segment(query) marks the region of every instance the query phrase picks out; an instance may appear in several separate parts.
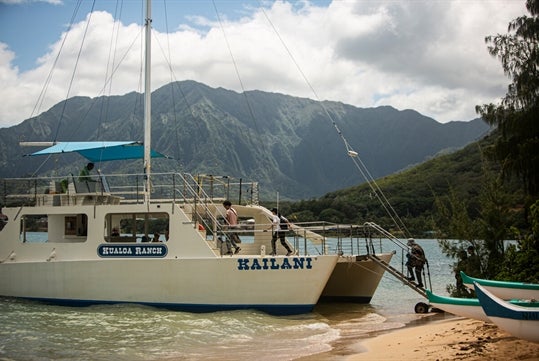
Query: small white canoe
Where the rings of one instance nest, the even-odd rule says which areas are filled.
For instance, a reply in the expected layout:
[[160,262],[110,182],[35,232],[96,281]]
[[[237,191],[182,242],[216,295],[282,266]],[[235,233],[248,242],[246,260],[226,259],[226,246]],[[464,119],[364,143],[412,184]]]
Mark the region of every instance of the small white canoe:
[[539,342],[539,309],[525,307],[514,305],[499,298],[494,295],[485,288],[477,283],[474,283],[475,291],[481,305],[485,313],[490,319],[495,324],[501,329],[518,338],[534,342]]
[[[480,320],[486,322],[492,322],[487,315],[486,315],[477,298],[460,298],[443,296],[437,295],[428,290],[426,290],[430,305],[444,311],[458,316]],[[525,307],[536,307],[539,311],[539,302],[529,302],[517,300],[511,300],[510,303]]]
[[462,278],[464,285],[474,291],[474,281],[494,295],[504,300],[518,299],[525,300],[539,300],[539,284],[520,282],[497,281],[475,278],[467,275],[461,271],[460,274]]

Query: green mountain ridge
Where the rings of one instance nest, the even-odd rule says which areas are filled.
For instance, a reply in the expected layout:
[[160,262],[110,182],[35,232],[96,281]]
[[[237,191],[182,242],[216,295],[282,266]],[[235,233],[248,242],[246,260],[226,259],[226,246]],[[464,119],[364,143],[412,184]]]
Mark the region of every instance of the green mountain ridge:
[[[497,170],[493,170],[494,165],[483,161],[483,152],[492,145],[492,136],[487,136],[476,142],[471,143],[462,149],[448,154],[440,155],[409,169],[376,179],[376,185],[381,189],[389,204],[410,232],[417,237],[433,236],[427,232],[433,230],[435,214],[435,198],[447,199],[451,190],[459,200],[465,200],[471,218],[476,218],[480,210],[479,199],[484,180],[484,166],[497,174]],[[328,222],[362,224],[366,222],[376,222],[386,229],[395,230],[395,225],[368,184],[359,185],[328,193],[320,198],[281,204],[282,211],[292,219],[304,221],[320,219]],[[513,178],[505,182],[513,209],[512,215],[515,219],[515,225],[525,221],[522,213],[525,196],[520,185]]]
[[[168,84],[154,91],[152,97],[152,148],[175,158],[171,160],[155,159],[151,168],[157,172],[181,171],[196,174],[224,175],[260,182],[261,199],[274,199],[278,191],[280,199],[305,199],[361,183],[341,138],[335,128],[334,123],[361,157],[373,177],[378,178],[420,163],[441,152],[460,148],[484,135],[490,128],[479,119],[466,122],[439,123],[412,110],[397,110],[389,106],[373,108],[360,108],[337,102],[325,101],[321,103],[310,99],[260,91],[235,92],[221,88],[215,89],[193,81],[182,81]],[[47,111],[12,127],[0,129],[0,173],[3,178],[33,174],[49,174],[54,171],[77,173],[84,160],[75,155],[61,155],[48,161],[41,157],[21,157],[38,149],[20,148],[19,141],[46,141],[143,140],[143,123],[142,94],[133,92],[120,96],[91,98],[75,97],[57,104]],[[110,162],[97,165],[105,173],[115,171],[142,172],[142,161],[121,164]]]

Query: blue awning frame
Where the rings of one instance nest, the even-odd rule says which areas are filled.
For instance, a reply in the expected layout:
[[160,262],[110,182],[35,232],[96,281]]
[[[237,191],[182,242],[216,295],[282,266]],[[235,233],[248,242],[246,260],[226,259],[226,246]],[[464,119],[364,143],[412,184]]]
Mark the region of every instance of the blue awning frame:
[[[96,141],[92,142],[59,142],[49,147],[33,153],[28,156],[34,156],[55,154],[70,153],[74,152],[78,153],[92,162],[100,162],[116,160],[139,159],[144,159],[144,147],[141,142],[131,141]],[[151,158],[170,158],[160,153],[151,149]]]

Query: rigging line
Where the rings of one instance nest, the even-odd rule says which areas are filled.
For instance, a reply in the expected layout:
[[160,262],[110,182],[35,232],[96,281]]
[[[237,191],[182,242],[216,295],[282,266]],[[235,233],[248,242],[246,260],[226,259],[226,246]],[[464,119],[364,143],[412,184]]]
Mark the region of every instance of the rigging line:
[[261,10],[265,17],[268,22],[286,51],[299,72],[311,91],[314,95],[316,99],[320,104],[325,113],[331,121],[338,134],[341,138],[348,152],[354,151],[340,130],[335,121],[327,109],[323,104],[321,100],[316,91],[299,65],[289,48],[284,41],[280,35],[272,21],[269,18],[261,3]]
[[[172,59],[170,47],[170,40],[168,22],[168,13],[166,4],[166,0],[163,0],[164,9],[165,15],[165,26],[167,37],[166,35],[167,41],[168,61],[170,72],[170,76],[171,88],[170,86],[172,105],[173,105],[174,125],[175,147],[176,151],[174,155],[176,159],[180,159],[180,147],[179,136],[178,132],[179,128],[178,116],[176,110],[176,101],[174,91],[174,74],[172,70],[172,64],[171,66]],[[185,97],[180,86],[180,91],[185,100]],[[189,103],[188,105],[190,110]]]
[[[247,95],[238,67],[222,22],[215,0],[212,0],[212,3],[226,44],[239,82],[242,90],[242,94],[246,102],[249,114],[253,122],[255,131],[257,135],[263,134],[259,126],[252,106]],[[261,141],[262,146],[266,151],[263,152],[263,156],[269,165],[273,163],[269,155],[271,153],[265,141]],[[251,129],[247,129],[248,136],[245,137],[247,142],[248,140],[252,145],[253,140],[251,137]],[[240,131],[243,132],[242,128],[240,126]],[[253,146],[260,146],[260,144],[256,145]]]
[[250,116],[251,116],[255,126],[255,128],[258,134],[261,134],[254,113],[253,109],[249,100],[247,96],[243,82],[235,59],[227,36],[223,25],[216,5],[215,0],[212,0],[212,3],[224,38],[237,76],[242,90],[242,93],[246,101],[246,102]]
[[[55,70],[63,50],[69,34],[72,28],[77,14],[79,10],[83,0],[79,0],[76,4],[74,9],[66,31],[61,43],[60,48],[57,53],[53,63],[38,97],[30,115],[31,119],[42,107],[45,99],[45,95],[49,87]],[[40,170],[48,161],[52,157],[49,154],[33,173],[32,176],[35,176]],[[61,119],[60,118],[56,129],[60,128]]]
[[35,177],[40,171],[41,169],[48,161],[53,155],[54,154],[49,154],[40,164],[37,168],[32,174],[31,177]]
[[369,185],[384,208],[399,230],[404,231],[404,234],[409,238],[411,234],[402,220],[394,208],[391,204],[378,184],[366,166],[363,162],[360,157],[356,158],[352,158],[354,162],[358,161],[361,165],[365,171],[368,177],[364,177]]
[[[116,73],[119,70],[120,66],[128,55],[130,51],[134,46],[136,42],[141,36],[143,29],[141,29],[141,32],[139,32],[138,36],[134,38],[132,42],[127,49],[116,66],[111,73],[107,80],[103,86],[98,92],[98,96],[105,95],[107,86],[112,80],[112,78]],[[87,110],[81,118],[81,122],[87,119],[88,115],[93,108],[97,104],[94,100],[90,105]],[[79,129],[74,129],[74,133]],[[72,135],[73,133],[69,134]]]
[[400,231],[401,231],[408,237],[411,235],[404,223],[379,186],[368,169],[359,157],[352,157],[353,162],[361,173],[363,177],[367,180],[367,183],[386,212]]
[[[156,42],[164,56],[164,58],[167,63],[168,68],[171,75],[172,84],[172,88],[177,87],[179,92],[182,96],[182,98],[185,102],[190,114],[193,118],[197,118],[196,117],[195,113],[191,105],[187,99],[187,96],[183,90],[179,83],[180,83],[174,72],[171,60],[171,57],[167,57],[162,45],[158,38],[155,38]],[[176,108],[174,108],[175,118],[176,116]],[[174,105],[175,107],[175,102]]]
[[56,56],[52,66],[46,79],[43,87],[37,99],[33,109],[31,113],[30,118],[34,116],[42,106],[44,101],[45,95],[49,86],[55,69],[58,63],[60,55],[63,49],[66,42],[68,36],[72,27],[76,16],[83,0],[79,0],[76,5],[67,29],[64,36],[59,50]]
[[103,87],[99,90],[98,94],[103,95],[105,95],[107,86],[111,86],[113,76],[114,76],[125,59],[129,54],[130,50],[134,47],[135,42],[140,39],[142,39],[141,35],[143,31],[143,29],[141,29],[141,30],[126,50],[125,52],[111,72],[109,78],[108,76]]
[[[122,7],[120,3],[123,5],[123,1],[117,0],[113,17],[115,20],[113,24],[113,30],[111,33],[105,76],[105,85],[109,74],[109,69],[111,73],[114,68],[116,57],[116,52],[118,44],[119,26],[120,22]],[[112,74],[111,74],[107,96],[107,97],[102,99],[99,118],[99,125],[97,128],[97,139],[101,139],[100,133],[103,122],[106,122],[108,118],[110,105],[110,95],[112,91]],[[101,149],[99,162],[101,162],[103,157],[104,149]]]
[[[174,82],[172,84],[172,95],[174,95],[174,89],[177,89],[185,103],[189,113],[193,119],[198,119],[192,106],[189,102],[186,94],[183,90],[179,81],[174,72],[170,57],[167,57],[159,38],[155,38],[156,42],[163,55],[169,69],[172,78]],[[179,129],[178,125],[175,99],[174,102],[174,113],[176,125],[175,129],[176,143],[176,155],[174,159],[177,160],[181,168],[185,168],[180,161],[180,148],[179,135],[178,131]]]
[[[114,75],[118,70],[123,61],[127,56],[142,32],[139,32],[139,36],[135,38],[128,48],[124,54],[120,59],[120,60],[105,83],[103,87],[99,90],[98,95],[103,95],[105,94],[107,85],[111,82],[112,82],[112,78]],[[84,114],[81,119],[85,120],[92,109],[96,103],[97,102],[91,102],[91,104],[88,109]]]
[[[348,153],[364,177],[371,188],[373,188],[371,182],[375,184],[378,191],[383,197],[388,206],[392,209],[393,213],[396,215],[394,208],[392,207],[372,176],[365,166],[363,162],[360,161],[362,166],[370,177],[366,177],[364,172],[360,168],[354,158],[357,158],[358,153],[355,151],[346,139],[337,125],[334,119],[326,108],[312,85],[296,60],[289,48],[286,44],[267,14],[267,13],[261,3],[260,8],[266,19],[270,25],[286,51],[299,72],[327,116],[343,142]],[[386,205],[378,198],[381,202],[387,213]],[[391,218],[393,219],[392,215],[388,212]],[[395,225],[399,227],[399,223]]]
[[74,69],[72,73],[68,88],[66,95],[66,99],[64,100],[58,124],[54,138],[54,141],[57,141],[58,134],[60,129],[60,125],[62,121],[65,111],[71,90],[73,84],[76,71],[81,55],[82,51],[91,20],[92,15],[95,7],[95,0],[92,3],[91,11],[88,16],[88,20],[86,24],[82,41],[76,60]]

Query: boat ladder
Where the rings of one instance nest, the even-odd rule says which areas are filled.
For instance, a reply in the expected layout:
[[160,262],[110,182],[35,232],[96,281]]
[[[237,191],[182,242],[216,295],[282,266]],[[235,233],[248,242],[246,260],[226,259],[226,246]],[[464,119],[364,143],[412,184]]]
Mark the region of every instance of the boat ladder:
[[413,290],[421,295],[422,297],[427,298],[427,295],[424,289],[417,286],[417,284],[408,280],[407,276],[395,268],[379,258],[373,254],[366,255],[373,261],[379,265],[391,274]]

